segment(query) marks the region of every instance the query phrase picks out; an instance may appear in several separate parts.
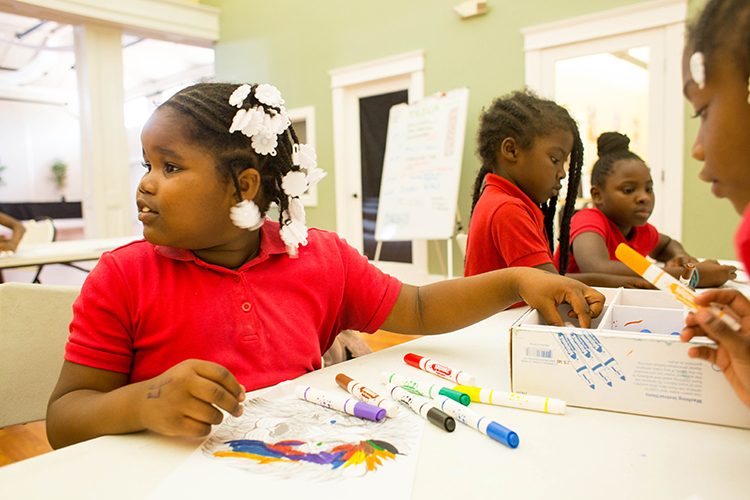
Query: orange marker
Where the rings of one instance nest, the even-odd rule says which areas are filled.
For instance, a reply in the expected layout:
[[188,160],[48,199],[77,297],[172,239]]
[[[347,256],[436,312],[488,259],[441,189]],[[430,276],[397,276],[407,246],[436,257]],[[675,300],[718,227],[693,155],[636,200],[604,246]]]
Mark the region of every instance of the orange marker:
[[[616,257],[630,268],[659,289],[672,293],[675,299],[694,311],[700,310],[694,301],[696,294],[663,270],[656,266],[650,263],[647,259],[624,243],[620,243],[616,250]],[[709,306],[714,314],[736,332],[741,329],[740,324],[732,317],[728,315],[718,308],[714,306]]]

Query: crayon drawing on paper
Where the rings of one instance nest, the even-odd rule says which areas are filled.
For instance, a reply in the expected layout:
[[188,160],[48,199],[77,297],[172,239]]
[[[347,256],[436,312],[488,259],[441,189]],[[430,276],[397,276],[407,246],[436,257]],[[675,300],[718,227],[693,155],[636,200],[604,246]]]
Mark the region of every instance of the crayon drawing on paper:
[[398,466],[398,462],[415,451],[420,422],[405,412],[379,422],[362,419],[304,401],[296,400],[271,401],[259,398],[244,402],[244,413],[240,418],[227,417],[211,438],[204,443],[202,450],[204,456],[232,467],[254,473],[269,474],[280,479],[301,478],[318,482],[333,481],[375,474],[384,468]]

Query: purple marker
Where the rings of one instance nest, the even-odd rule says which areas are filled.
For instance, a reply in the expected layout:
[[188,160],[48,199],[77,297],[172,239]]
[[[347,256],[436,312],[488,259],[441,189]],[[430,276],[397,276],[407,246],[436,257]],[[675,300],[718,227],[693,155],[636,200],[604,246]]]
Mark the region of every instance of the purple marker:
[[380,421],[384,419],[386,415],[386,410],[382,408],[362,402],[338,394],[330,393],[306,386],[299,385],[295,389],[296,395],[301,399],[326,407],[346,413],[350,415],[375,421]]

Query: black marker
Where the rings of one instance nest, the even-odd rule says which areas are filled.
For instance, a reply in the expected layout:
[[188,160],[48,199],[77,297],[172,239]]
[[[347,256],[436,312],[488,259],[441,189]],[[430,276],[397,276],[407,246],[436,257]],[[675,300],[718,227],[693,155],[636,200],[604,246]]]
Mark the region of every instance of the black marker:
[[456,426],[455,419],[435,406],[431,400],[414,394],[393,383],[386,385],[387,392],[395,399],[407,405],[416,413],[435,425],[449,432],[453,432]]

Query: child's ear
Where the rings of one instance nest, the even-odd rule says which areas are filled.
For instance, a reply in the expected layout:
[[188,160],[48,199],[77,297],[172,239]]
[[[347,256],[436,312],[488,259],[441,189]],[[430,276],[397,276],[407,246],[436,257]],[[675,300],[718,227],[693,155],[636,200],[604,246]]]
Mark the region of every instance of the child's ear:
[[499,151],[499,155],[504,159],[509,162],[515,162],[517,159],[517,154],[518,146],[514,138],[510,137],[506,137],[502,142]]
[[602,198],[602,194],[600,189],[596,186],[592,185],[590,191],[591,196],[592,200],[595,205],[601,205],[603,201]]
[[260,190],[261,178],[259,172],[253,168],[247,168],[238,175],[238,179],[243,199],[248,200],[254,200]]

